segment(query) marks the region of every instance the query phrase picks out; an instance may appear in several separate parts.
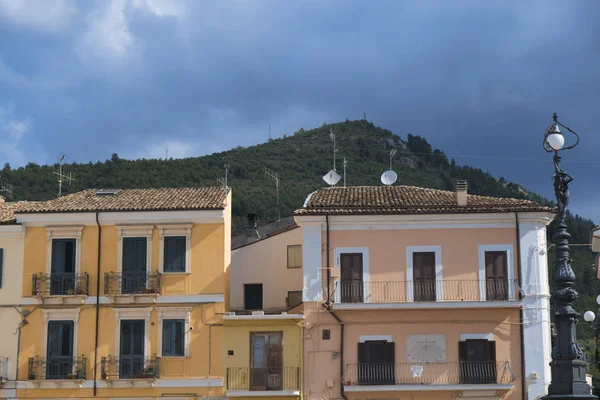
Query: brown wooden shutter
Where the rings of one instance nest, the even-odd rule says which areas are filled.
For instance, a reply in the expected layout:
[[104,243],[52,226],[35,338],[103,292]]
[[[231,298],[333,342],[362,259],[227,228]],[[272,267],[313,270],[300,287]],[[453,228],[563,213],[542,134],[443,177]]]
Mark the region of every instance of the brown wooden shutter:
[[395,363],[395,343],[393,342],[386,342],[384,345],[384,363],[396,364]]
[[369,356],[368,343],[358,343],[358,363],[361,364],[367,364],[369,361]]
[[468,351],[467,341],[460,341],[458,342],[459,346],[459,361],[467,361],[468,355],[467,357]]
[[496,360],[496,346],[495,341],[487,341],[486,354],[486,360],[491,362],[495,362]]

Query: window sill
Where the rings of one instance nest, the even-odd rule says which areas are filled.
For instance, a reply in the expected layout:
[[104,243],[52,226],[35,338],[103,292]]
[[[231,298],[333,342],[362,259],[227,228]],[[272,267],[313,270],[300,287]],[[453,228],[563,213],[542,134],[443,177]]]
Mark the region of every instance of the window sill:
[[180,276],[178,275],[184,276],[191,275],[191,272],[172,272],[164,271],[160,273],[166,276]]
[[164,355],[159,358],[162,360],[178,360],[189,359],[192,357],[190,356],[164,356]]

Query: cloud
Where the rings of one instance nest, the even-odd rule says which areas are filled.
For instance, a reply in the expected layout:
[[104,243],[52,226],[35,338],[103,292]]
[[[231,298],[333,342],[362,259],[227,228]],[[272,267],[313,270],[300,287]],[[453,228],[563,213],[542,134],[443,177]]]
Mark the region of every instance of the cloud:
[[15,118],[11,107],[0,107],[0,141],[2,145],[0,148],[0,153],[3,159],[12,164],[22,165],[28,161],[23,150],[22,140],[26,134],[31,130],[31,121],[28,119],[24,119],[20,120]]
[[77,12],[74,2],[69,0],[44,0],[44,2],[35,3],[25,0],[0,0],[0,18],[3,17],[18,25],[44,31],[58,31],[66,29],[69,25]]

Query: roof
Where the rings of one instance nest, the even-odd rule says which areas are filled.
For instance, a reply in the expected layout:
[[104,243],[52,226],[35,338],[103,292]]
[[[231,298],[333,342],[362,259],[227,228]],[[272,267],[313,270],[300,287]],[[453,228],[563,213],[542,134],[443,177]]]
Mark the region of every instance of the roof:
[[5,202],[4,199],[0,195],[0,225],[14,224],[16,223],[15,212],[21,207],[28,203],[24,201],[16,202]]
[[260,226],[257,228],[260,238],[258,237],[255,229],[248,229],[243,233],[232,238],[231,249],[234,250],[256,243],[288,231],[298,228],[298,226],[292,216],[274,222]]
[[348,215],[381,214],[413,214],[472,213],[539,212],[554,212],[554,208],[543,206],[529,200],[490,197],[475,195],[467,195],[467,206],[461,206],[457,205],[457,197],[455,192],[411,186],[356,186],[354,187],[330,187],[319,189],[308,196],[303,208],[295,211],[294,215]]
[[[145,211],[199,210],[209,210],[224,209],[229,188],[217,187],[199,187],[195,188],[168,188],[146,189],[132,189],[114,190],[112,194],[96,195],[99,190],[89,189],[48,201],[40,202],[25,203],[18,209],[17,213],[46,213],[69,212],[91,212],[102,211],[106,212]],[[100,190],[105,193],[112,191]]]

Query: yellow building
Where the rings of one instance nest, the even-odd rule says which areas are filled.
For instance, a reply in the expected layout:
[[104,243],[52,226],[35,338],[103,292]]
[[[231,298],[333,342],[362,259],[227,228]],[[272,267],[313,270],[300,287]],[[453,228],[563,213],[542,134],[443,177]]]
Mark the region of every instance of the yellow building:
[[223,315],[227,297],[231,226],[231,191],[225,188],[87,190],[46,202],[27,203],[15,213],[17,222],[25,227],[22,302],[26,317],[20,334],[17,398],[94,398],[103,399],[134,398],[154,399],[166,397],[182,399],[223,396],[225,369],[223,362]]

